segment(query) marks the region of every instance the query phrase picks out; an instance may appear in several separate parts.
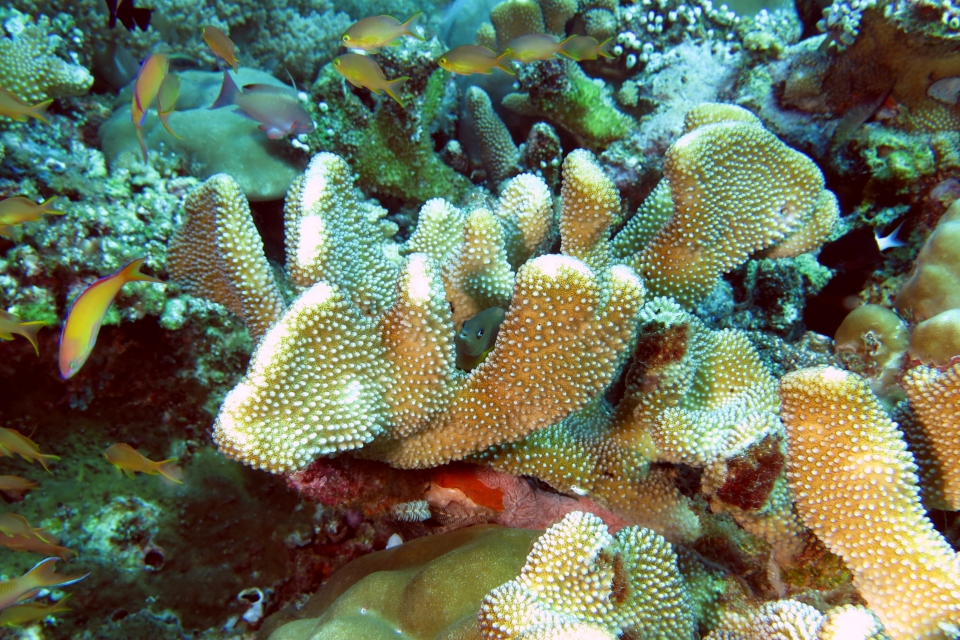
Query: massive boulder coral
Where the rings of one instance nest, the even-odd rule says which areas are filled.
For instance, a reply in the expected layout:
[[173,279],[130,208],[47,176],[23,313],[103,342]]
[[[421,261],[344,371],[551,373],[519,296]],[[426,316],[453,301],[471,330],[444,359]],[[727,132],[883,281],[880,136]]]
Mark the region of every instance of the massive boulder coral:
[[856,587],[894,640],[944,640],[960,633],[960,560],[946,540],[934,529],[921,504],[915,465],[898,430],[864,380],[854,374],[830,366],[795,371],[783,377],[780,385],[781,413],[789,438],[788,478],[795,495],[797,509],[804,522],[829,549],[842,557],[853,574]]
[[705,103],[693,109],[686,115],[684,135],[670,147],[664,160],[664,179],[614,241],[616,258],[635,268],[655,295],[669,295],[687,308],[695,306],[711,292],[721,275],[742,264],[751,255],[763,251],[767,257],[776,258],[795,256],[818,248],[828,237],[840,217],[836,197],[825,188],[822,172],[808,157],[786,146],[763,126],[757,117],[740,107]]
[[[516,272],[510,304],[493,351],[482,365],[466,375],[453,367],[452,350],[455,327],[441,278],[441,264],[426,254],[412,253],[397,266],[399,246],[386,239],[387,233],[365,233],[361,222],[377,224],[383,210],[365,210],[354,193],[346,162],[331,154],[319,154],[289,194],[287,209],[291,279],[302,287],[314,282],[267,333],[252,358],[248,374],[226,398],[215,425],[215,439],[224,453],[258,467],[281,473],[304,467],[318,456],[364,447],[359,453],[403,467],[434,466],[503,442],[513,441],[534,430],[554,424],[586,404],[609,384],[634,332],[644,288],[631,270],[621,266],[594,267],[570,255],[544,255],[525,262]],[[459,246],[419,237],[418,242],[450,250],[449,260],[457,261],[488,244],[489,234],[471,234],[469,223]],[[606,233],[580,233],[577,223],[563,220],[595,207],[588,193],[561,212],[561,233],[569,238],[590,236],[603,245]],[[538,246],[534,238],[503,243],[503,261],[481,261],[493,272],[473,271],[466,279],[503,281],[498,265],[506,263],[506,246]],[[550,206],[535,205],[538,195],[548,195],[545,188],[503,201],[497,211],[516,203],[551,216]],[[533,222],[522,212],[500,211],[516,231],[551,228],[549,221]],[[568,157],[569,172],[579,175],[595,160],[587,153]],[[443,215],[457,219],[454,207],[435,206],[434,228],[444,228]],[[497,225],[497,217],[479,210],[466,219],[477,217]]]

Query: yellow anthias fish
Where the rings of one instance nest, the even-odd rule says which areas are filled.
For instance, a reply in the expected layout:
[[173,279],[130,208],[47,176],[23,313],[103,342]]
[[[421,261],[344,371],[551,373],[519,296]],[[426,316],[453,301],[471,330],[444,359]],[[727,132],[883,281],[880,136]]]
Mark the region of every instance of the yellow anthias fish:
[[529,63],[541,60],[547,60],[561,54],[561,50],[565,43],[578,36],[571,36],[561,42],[555,35],[536,33],[518,37],[511,41],[507,47],[510,52],[510,59],[522,63]]
[[12,226],[36,220],[45,215],[64,215],[65,212],[55,208],[55,203],[57,196],[52,197],[41,203],[37,203],[25,197],[17,196],[0,201],[0,235],[9,237]]
[[64,587],[75,583],[87,577],[90,573],[79,576],[66,576],[55,573],[55,563],[59,559],[52,557],[40,562],[22,576],[11,580],[0,582],[0,610],[6,609],[27,598],[34,596],[40,589]]
[[178,484],[182,484],[182,469],[176,465],[177,457],[157,462],[148,459],[131,446],[124,443],[119,443],[111,446],[104,452],[104,457],[111,463],[131,478],[135,477],[136,472],[145,473],[151,475],[159,474],[169,480]]
[[61,334],[59,354],[59,367],[62,378],[68,379],[78,372],[89,356],[95,344],[103,318],[116,296],[125,284],[135,281],[153,282],[163,284],[161,280],[138,272],[145,259],[141,258],[133,261],[115,274],[98,280],[85,289],[72,304]]
[[219,29],[212,26],[207,26],[202,28],[202,36],[204,40],[215,54],[222,59],[233,68],[235,74],[238,72],[238,63],[236,57],[236,47],[232,40]]
[[147,111],[157,98],[161,85],[169,70],[169,58],[164,54],[152,54],[143,62],[135,80],[131,108],[131,116],[143,154],[144,162],[147,162],[147,152],[142,133],[142,125]]
[[19,476],[7,475],[0,475],[0,492],[2,492],[12,499],[17,500],[21,499],[26,492],[36,489],[39,485],[32,481]]
[[425,39],[418,24],[419,20],[422,16],[422,12],[417,12],[404,23],[388,15],[383,15],[364,18],[350,26],[341,37],[341,44],[345,47],[375,53],[381,48],[390,44],[395,40],[403,36],[408,36],[423,41]]
[[497,335],[506,313],[504,309],[497,307],[492,307],[465,321],[455,338],[456,362],[457,368],[468,372],[479,366],[494,347]]
[[462,45],[446,52],[439,58],[438,63],[441,68],[460,75],[483,74],[491,74],[495,67],[511,75],[515,75],[514,71],[504,63],[509,63],[512,52],[509,48],[499,55],[487,47],[478,45]]
[[405,106],[395,92],[403,82],[409,80],[408,76],[399,77],[392,80],[388,80],[380,67],[375,61],[364,55],[349,53],[340,56],[333,60],[333,64],[336,71],[355,87],[368,89],[377,94],[384,91],[403,107]]
[[179,95],[180,87],[180,81],[179,76],[172,74],[166,75],[161,83],[157,99],[157,106],[158,116],[162,124],[167,131],[176,138],[180,139],[183,138],[171,130],[168,121],[169,114],[173,113]]
[[0,612],[0,626],[23,626],[30,623],[42,620],[55,613],[68,611],[72,610],[65,604],[72,594],[67,594],[54,604],[45,604],[34,602],[12,606]]
[[24,122],[30,117],[40,120],[47,124],[50,124],[46,117],[46,110],[54,100],[50,99],[34,105],[30,105],[26,103],[13,93],[4,88],[0,88],[0,116],[8,117],[18,122]]
[[612,43],[613,38],[608,38],[602,42],[590,36],[583,36],[577,35],[566,39],[558,53],[570,59],[578,62],[584,60],[595,60],[600,56],[610,59],[614,57],[609,50]]
[[29,461],[37,460],[48,471],[47,461],[56,461],[60,459],[59,456],[48,454],[41,454],[38,445],[29,438],[15,430],[0,427],[0,455],[9,456],[19,455],[23,458]]
[[7,513],[0,516],[0,545],[19,551],[29,551],[39,553],[46,556],[55,555],[66,561],[70,554],[76,554],[76,552],[59,545],[59,540],[51,534],[41,529],[33,528],[24,517],[12,513]]
[[39,329],[46,324],[41,321],[33,321],[23,322],[16,316],[0,309],[0,340],[13,340],[14,334],[22,336],[28,340],[34,348],[38,356],[39,350],[37,335]]

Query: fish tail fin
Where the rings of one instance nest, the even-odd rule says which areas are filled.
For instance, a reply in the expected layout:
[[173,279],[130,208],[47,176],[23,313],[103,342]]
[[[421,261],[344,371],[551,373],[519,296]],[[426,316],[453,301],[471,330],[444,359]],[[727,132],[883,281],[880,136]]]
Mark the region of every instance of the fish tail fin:
[[29,583],[36,589],[67,586],[75,583],[87,577],[89,573],[79,576],[67,576],[55,573],[55,565],[58,559],[55,556],[44,560],[37,564],[23,577],[29,577]]
[[45,214],[52,215],[63,215],[66,213],[63,211],[58,209],[50,208],[53,204],[60,196],[53,196],[42,202],[40,206],[43,209]]
[[235,103],[235,98],[239,91],[238,87],[225,69],[223,82],[220,93],[210,109],[216,109],[231,105]]
[[158,112],[158,116],[165,130],[173,136],[178,139],[182,139],[182,137],[171,130],[168,121],[169,116],[172,111],[168,112]]
[[35,458],[44,468],[47,472],[51,472],[48,466],[48,460],[52,462],[60,460],[60,457],[52,454],[36,454]]
[[614,55],[610,51],[611,44],[613,40],[613,37],[609,37],[599,44],[598,51],[598,55],[608,59],[613,59]]
[[563,39],[563,40],[558,43],[558,47],[557,54],[570,60],[579,61],[578,58],[566,50],[566,45],[575,38],[578,36],[575,34]]
[[154,277],[143,274],[138,270],[142,267],[145,261],[145,258],[139,258],[130,263],[121,270],[122,276],[125,282],[142,281],[159,283],[163,283],[165,282]]
[[148,156],[145,141],[143,137],[142,128],[139,124],[135,123],[135,127],[138,140],[141,150],[142,150],[143,160],[145,164],[148,162]]
[[47,100],[32,106],[27,110],[27,115],[50,125],[50,123],[46,116],[46,109],[53,103],[53,99],[49,99]]
[[40,328],[44,326],[47,323],[40,321],[32,321],[30,322],[20,323],[18,333],[29,341],[34,348],[37,355],[39,355],[39,349],[37,335]]
[[177,484],[183,484],[183,468],[176,464],[178,458],[172,458],[157,463],[157,470],[161,476]]
[[405,108],[405,104],[397,95],[394,90],[399,88],[403,83],[410,79],[409,76],[403,76],[387,82],[383,88],[385,92],[400,104],[400,106]]
[[508,48],[502,53],[495,58],[496,63],[494,66],[513,76],[515,75],[515,71],[509,66],[512,59],[513,49]]
[[423,15],[422,11],[416,13],[405,22],[401,26],[403,33],[419,40],[424,41],[425,37],[423,33],[423,28],[419,25],[419,21]]

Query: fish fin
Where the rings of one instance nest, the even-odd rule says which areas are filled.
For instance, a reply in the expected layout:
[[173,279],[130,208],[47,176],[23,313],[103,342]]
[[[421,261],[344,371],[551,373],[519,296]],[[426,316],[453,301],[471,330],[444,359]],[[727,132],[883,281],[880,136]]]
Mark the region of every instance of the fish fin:
[[418,24],[423,14],[422,11],[416,13],[405,22],[401,26],[403,33],[422,41],[425,41],[425,38],[422,27]]
[[40,206],[45,209],[44,213],[48,215],[63,215],[66,213],[64,211],[57,209],[46,209],[46,207],[51,206],[53,202],[59,198],[59,196],[53,196],[42,202]]
[[129,479],[134,479],[136,476],[135,472],[132,470],[120,467],[118,467],[126,477],[131,478]]
[[54,461],[59,461],[61,457],[51,454],[37,454],[35,459],[42,465],[47,472],[50,472],[49,468],[47,465],[47,460]]
[[138,141],[142,151],[143,156],[143,160],[145,164],[148,162],[148,157],[146,145],[143,136],[142,131],[142,127],[138,124],[135,125]]
[[19,326],[20,330],[19,334],[28,340],[34,348],[37,355],[39,356],[39,349],[37,337],[37,333],[41,327],[45,326],[46,323],[41,321],[21,322]]
[[42,588],[61,587],[76,583],[89,575],[89,573],[79,576],[67,576],[55,573],[55,564],[59,558],[51,557],[40,562],[24,575],[24,577],[30,576],[30,581],[37,589]]
[[230,76],[228,71],[225,70],[221,90],[216,100],[209,109],[217,109],[234,104],[236,96],[239,90],[236,84]]
[[164,284],[165,282],[154,277],[143,274],[139,271],[140,267],[144,264],[146,258],[140,258],[133,261],[123,268],[120,272],[125,282],[140,281],[152,282]]
[[46,109],[52,104],[53,100],[52,98],[32,106],[28,109],[27,114],[28,115],[49,125],[50,123],[46,116]]
[[177,484],[183,484],[183,468],[176,464],[178,458],[172,458],[157,463],[157,471],[165,478]]
[[556,53],[559,55],[572,61],[579,62],[581,59],[572,55],[566,51],[561,49]]
[[394,89],[398,89],[405,82],[411,78],[408,76],[404,76],[388,81],[382,89],[399,104],[402,108],[406,108],[404,102],[398,97],[394,91]]
[[615,57],[611,54],[609,49],[613,40],[613,37],[609,37],[599,44],[598,49],[598,55],[608,59],[612,59]]
[[296,95],[296,91],[287,86],[278,86],[267,84],[256,84],[248,84],[243,86],[243,92],[248,93],[280,94],[287,95]]
[[507,48],[500,55],[495,58],[496,62],[495,67],[500,69],[512,76],[516,75],[515,71],[509,66],[513,49]]
[[182,139],[182,137],[171,130],[168,122],[168,118],[171,112],[162,113],[158,112],[159,118],[164,128],[173,136],[178,139]]

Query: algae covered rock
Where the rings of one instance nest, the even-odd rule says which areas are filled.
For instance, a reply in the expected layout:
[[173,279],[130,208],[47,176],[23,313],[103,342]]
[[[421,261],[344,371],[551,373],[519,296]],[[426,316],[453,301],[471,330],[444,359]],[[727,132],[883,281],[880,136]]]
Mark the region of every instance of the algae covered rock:
[[[190,173],[203,180],[217,173],[226,173],[235,179],[249,200],[260,201],[282,198],[291,182],[305,169],[307,156],[293,148],[288,139],[270,140],[258,127],[258,123],[235,113],[230,107],[214,110],[209,109],[218,95],[223,77],[221,73],[186,71],[180,73],[181,89],[175,111],[169,118],[170,128],[181,136],[178,140],[163,128],[154,109],[149,111],[143,125],[143,132],[148,151],[165,147],[182,156]],[[131,91],[125,90],[120,97],[120,105],[99,131],[103,150],[109,164],[113,165],[129,152],[139,156],[140,151],[130,113]],[[242,67],[235,80],[239,86],[256,83],[285,86],[270,74]]]

